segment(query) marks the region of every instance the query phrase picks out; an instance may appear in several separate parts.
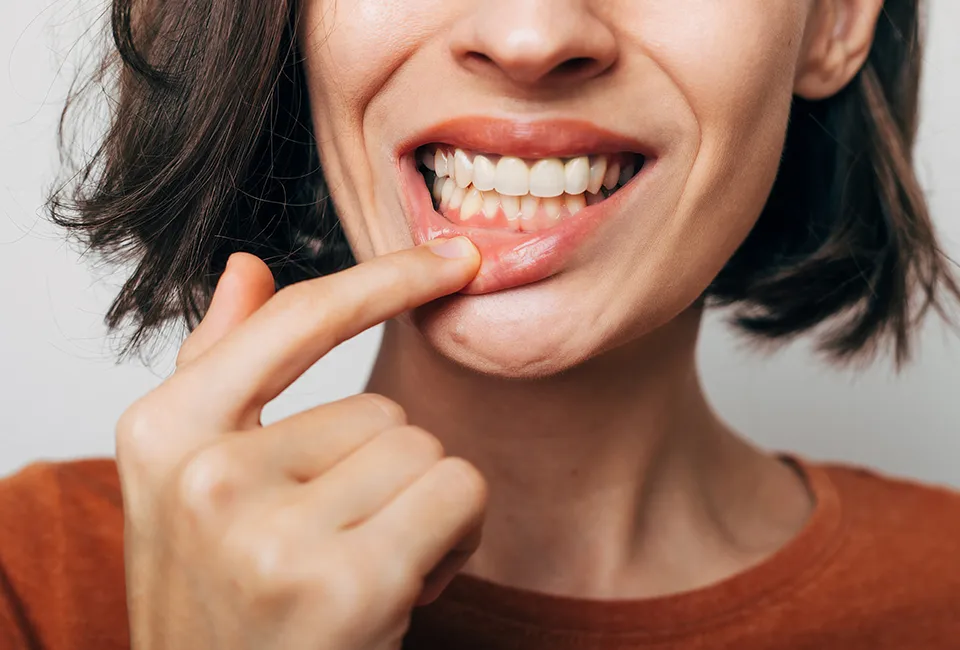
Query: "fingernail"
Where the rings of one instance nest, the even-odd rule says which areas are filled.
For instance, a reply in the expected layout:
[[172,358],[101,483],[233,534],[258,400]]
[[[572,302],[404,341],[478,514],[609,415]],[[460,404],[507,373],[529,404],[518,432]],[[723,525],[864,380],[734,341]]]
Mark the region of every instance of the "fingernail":
[[470,257],[475,254],[476,248],[472,242],[467,238],[463,236],[459,236],[452,239],[440,240],[433,240],[428,248],[435,254],[443,258],[454,259]]

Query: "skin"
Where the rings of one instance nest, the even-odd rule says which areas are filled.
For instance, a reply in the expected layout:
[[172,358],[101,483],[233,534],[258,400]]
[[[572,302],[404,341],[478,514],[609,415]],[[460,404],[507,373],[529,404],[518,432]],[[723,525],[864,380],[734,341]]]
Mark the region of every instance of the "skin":
[[[700,318],[696,300],[750,230],[774,181],[792,95],[821,99],[839,91],[864,64],[882,0],[613,0],[490,0],[452,3],[433,0],[307,0],[301,32],[321,157],[346,232],[361,264],[352,270],[272,293],[272,280],[264,263],[243,254],[232,258],[205,320],[183,345],[176,374],[128,410],[118,426],[117,449],[126,509],[127,578],[134,645],[141,648],[396,648],[413,606],[434,599],[457,570],[518,587],[588,598],[650,597],[691,589],[731,576],[769,557],[798,533],[813,507],[802,480],[786,465],[743,442],[713,413],[699,386],[694,355]],[[639,115],[671,133],[673,145],[661,155],[663,186],[612,216],[605,236],[588,241],[562,272],[535,285],[479,296],[452,295],[475,277],[480,261],[470,246],[455,260],[410,247],[393,155],[399,142],[429,124],[465,114],[580,118],[628,135]],[[332,346],[381,320],[388,324],[367,395],[323,405],[265,428],[259,425],[260,409]],[[574,70],[561,64],[575,56],[589,60]]]

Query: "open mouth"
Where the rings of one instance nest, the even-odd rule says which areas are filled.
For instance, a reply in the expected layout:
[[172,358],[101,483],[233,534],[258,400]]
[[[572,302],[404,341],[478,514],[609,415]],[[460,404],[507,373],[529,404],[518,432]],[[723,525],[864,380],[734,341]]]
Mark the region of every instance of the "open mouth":
[[453,224],[477,228],[522,232],[535,232],[550,229],[578,214],[587,207],[601,203],[616,193],[641,171],[646,160],[642,154],[628,152],[528,159],[488,153],[479,153],[440,143],[433,143],[418,148],[416,152],[417,167],[432,197],[434,210]]

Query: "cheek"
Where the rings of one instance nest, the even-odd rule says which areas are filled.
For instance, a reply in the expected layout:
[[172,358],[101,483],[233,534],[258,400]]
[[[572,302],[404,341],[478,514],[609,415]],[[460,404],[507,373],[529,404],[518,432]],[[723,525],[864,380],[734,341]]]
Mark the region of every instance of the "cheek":
[[677,212],[680,218],[669,225],[675,246],[682,244],[691,254],[675,260],[698,286],[713,279],[746,236],[766,202],[779,165],[792,99],[794,72],[805,22],[805,3],[798,0],[688,0],[682,3],[651,1],[637,38],[684,96],[699,131],[697,146]]

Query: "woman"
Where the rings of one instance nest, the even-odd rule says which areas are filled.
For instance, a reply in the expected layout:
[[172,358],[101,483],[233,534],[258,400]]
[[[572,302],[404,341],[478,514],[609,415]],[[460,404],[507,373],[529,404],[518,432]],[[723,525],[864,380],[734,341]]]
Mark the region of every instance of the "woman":
[[[107,320],[134,325],[133,347],[171,317],[197,324],[180,351],[174,376],[126,410],[117,428],[117,460],[31,466],[2,485],[0,636],[4,648],[276,649],[487,648],[955,648],[960,634],[960,498],[955,494],[858,470],[769,455],[746,443],[711,410],[697,380],[694,350],[701,313],[709,305],[735,305],[741,328],[774,342],[816,329],[826,356],[843,362],[888,346],[902,363],[921,316],[958,296],[911,169],[920,55],[917,0],[538,1],[308,0],[285,9],[255,0],[199,3],[115,1],[112,19],[121,79],[108,138],[81,175],[77,194],[54,201],[54,214],[98,250],[136,264]],[[334,345],[384,320],[387,328],[366,393],[262,426],[260,409]]]

